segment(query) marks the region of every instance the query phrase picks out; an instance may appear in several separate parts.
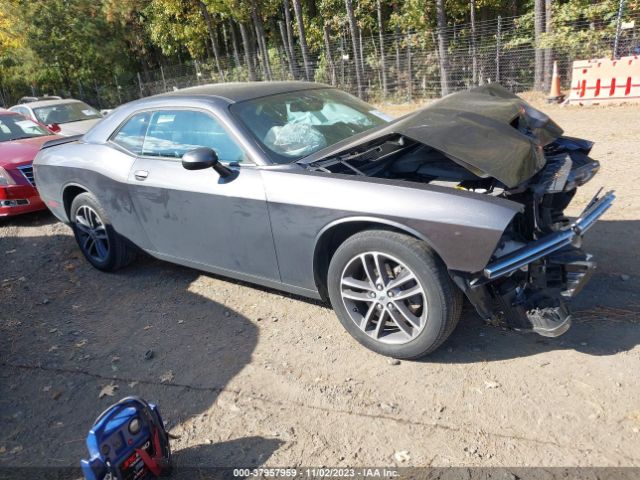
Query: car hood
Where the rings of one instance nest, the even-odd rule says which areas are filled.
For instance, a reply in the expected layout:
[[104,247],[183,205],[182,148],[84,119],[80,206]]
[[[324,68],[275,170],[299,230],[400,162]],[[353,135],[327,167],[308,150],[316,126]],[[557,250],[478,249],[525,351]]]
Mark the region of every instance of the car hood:
[[546,164],[542,148],[563,134],[562,129],[546,115],[533,107],[522,99],[496,84],[491,84],[447,96],[415,112],[347,139],[304,158],[300,162],[306,164],[338,155],[388,136],[398,134],[431,147],[440,151],[452,160],[482,177],[494,177],[511,189],[529,179]]
[[97,123],[102,119],[100,118],[98,119],[92,119],[73,122],[59,124],[61,130],[60,134],[67,136],[79,135],[85,133]]
[[46,135],[42,136],[5,142],[0,142],[0,167],[15,167],[27,163],[32,162],[39,150],[42,144],[46,142],[60,137],[53,135]]

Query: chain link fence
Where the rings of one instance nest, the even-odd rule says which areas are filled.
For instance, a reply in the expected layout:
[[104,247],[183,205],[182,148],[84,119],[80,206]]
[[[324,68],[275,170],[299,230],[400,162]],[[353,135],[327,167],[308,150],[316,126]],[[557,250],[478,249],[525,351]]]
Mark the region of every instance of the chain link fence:
[[[134,82],[126,85],[113,84],[87,87],[80,85],[77,92],[55,92],[68,96],[78,97],[100,108],[108,108],[142,97],[203,84],[246,80],[308,80],[330,84],[355,94],[360,91],[363,98],[372,102],[403,102],[439,97],[443,92],[441,72],[446,71],[448,92],[496,81],[515,92],[537,89],[548,90],[553,62],[557,60],[563,88],[569,88],[572,60],[605,57],[617,56],[640,55],[640,13],[627,14],[617,29],[616,11],[598,20],[583,20],[554,25],[555,32],[544,34],[538,50],[535,45],[534,16],[502,17],[486,21],[452,26],[442,32],[445,43],[446,58],[440,60],[438,52],[438,32],[378,35],[358,33],[355,44],[347,26],[326,39],[323,46],[309,52],[306,65],[298,45],[289,51],[284,40],[268,50],[268,55],[246,54],[238,47],[234,50],[239,53],[219,57],[217,62],[212,59],[162,67],[154,71],[139,72]],[[535,81],[537,50],[540,66],[541,83]]]

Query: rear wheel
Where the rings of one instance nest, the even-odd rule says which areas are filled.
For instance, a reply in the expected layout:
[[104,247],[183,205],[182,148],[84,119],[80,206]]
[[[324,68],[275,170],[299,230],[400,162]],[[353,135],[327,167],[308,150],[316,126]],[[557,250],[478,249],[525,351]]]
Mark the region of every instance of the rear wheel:
[[462,304],[461,293],[452,282],[443,263],[424,242],[409,236],[395,232],[371,230],[359,233],[349,238],[338,248],[331,261],[328,274],[328,288],[332,305],[340,321],[351,335],[368,348],[384,355],[406,359],[418,358],[432,352],[442,344],[454,329],[459,318]]
[[106,214],[95,197],[89,193],[85,192],[78,195],[74,198],[70,210],[70,217],[76,241],[85,257],[95,268],[106,271],[115,271],[129,264],[135,257],[135,251],[113,228]]

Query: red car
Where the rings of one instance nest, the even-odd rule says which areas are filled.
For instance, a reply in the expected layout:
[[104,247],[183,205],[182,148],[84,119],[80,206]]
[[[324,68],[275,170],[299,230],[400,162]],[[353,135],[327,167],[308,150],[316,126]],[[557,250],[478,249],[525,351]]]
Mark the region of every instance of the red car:
[[54,135],[44,126],[13,112],[0,110],[0,217],[10,216],[45,209],[45,205],[42,201],[35,187],[32,164],[33,160],[43,143],[59,137]]

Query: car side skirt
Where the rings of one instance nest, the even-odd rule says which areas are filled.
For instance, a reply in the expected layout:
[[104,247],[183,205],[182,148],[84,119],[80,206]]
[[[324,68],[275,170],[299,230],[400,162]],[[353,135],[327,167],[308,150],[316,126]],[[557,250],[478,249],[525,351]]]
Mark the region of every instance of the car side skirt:
[[294,285],[279,282],[275,280],[248,274],[232,270],[215,267],[190,260],[160,253],[149,250],[143,250],[147,253],[155,258],[209,273],[222,276],[228,279],[242,281],[290,293],[312,299],[318,300],[322,300],[320,293],[315,289],[309,289]]

